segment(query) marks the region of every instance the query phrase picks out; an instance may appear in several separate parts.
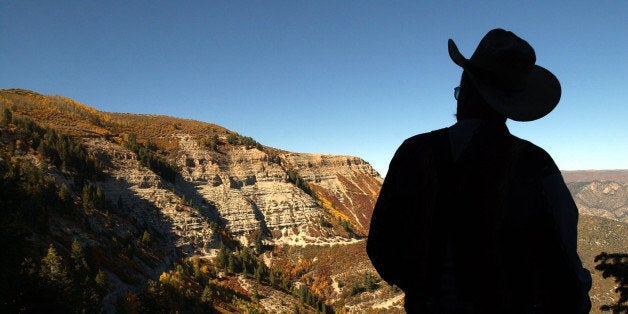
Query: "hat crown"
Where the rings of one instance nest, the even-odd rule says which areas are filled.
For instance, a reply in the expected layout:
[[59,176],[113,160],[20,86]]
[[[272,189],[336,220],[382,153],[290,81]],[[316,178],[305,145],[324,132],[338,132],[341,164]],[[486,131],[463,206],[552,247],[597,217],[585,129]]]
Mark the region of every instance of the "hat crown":
[[534,50],[528,43],[511,32],[500,29],[493,29],[487,33],[481,41],[470,59],[465,58],[460,52],[452,39],[448,39],[448,53],[453,62],[463,68],[480,94],[492,108],[510,119],[518,121],[533,121],[546,115],[554,109],[560,100],[561,92],[560,82],[550,71],[536,64],[536,56]]
[[479,43],[474,53],[468,61],[468,66],[472,67],[477,73],[480,79],[484,81],[485,83],[506,91],[519,91],[525,89],[528,76],[536,61],[536,56],[533,48],[524,40],[520,38],[513,33],[502,29],[495,29],[488,32]]

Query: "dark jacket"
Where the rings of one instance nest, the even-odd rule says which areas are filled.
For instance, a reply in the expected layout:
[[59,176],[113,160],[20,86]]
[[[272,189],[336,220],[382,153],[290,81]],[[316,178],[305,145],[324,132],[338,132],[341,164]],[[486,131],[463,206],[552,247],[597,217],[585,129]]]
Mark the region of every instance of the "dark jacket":
[[373,213],[367,245],[367,252],[375,268],[384,280],[401,288],[406,294],[406,310],[410,312],[537,313],[569,313],[588,312],[590,305],[588,297],[591,281],[589,273],[583,268],[576,251],[577,209],[552,158],[541,148],[510,134],[503,123],[473,122],[410,137],[398,148],[392,160]]

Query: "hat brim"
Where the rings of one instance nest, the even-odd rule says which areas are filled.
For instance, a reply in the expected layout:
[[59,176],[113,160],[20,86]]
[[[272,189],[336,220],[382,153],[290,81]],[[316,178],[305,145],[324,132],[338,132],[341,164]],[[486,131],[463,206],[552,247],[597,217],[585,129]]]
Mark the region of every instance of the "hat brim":
[[449,39],[448,44],[448,49],[451,60],[461,67],[468,73],[471,80],[480,94],[492,108],[511,120],[526,122],[536,120],[543,117],[552,111],[557,105],[560,100],[561,94],[561,87],[557,78],[549,71],[541,66],[535,65],[528,75],[526,88],[518,92],[513,92],[505,91],[484,83],[468,65],[468,60],[460,52],[453,40]]

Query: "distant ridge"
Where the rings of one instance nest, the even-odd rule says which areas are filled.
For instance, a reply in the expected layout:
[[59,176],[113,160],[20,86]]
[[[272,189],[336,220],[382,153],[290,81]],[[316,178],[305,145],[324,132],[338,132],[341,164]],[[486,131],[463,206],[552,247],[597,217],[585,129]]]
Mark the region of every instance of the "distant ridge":
[[604,181],[613,181],[617,182],[628,183],[628,170],[624,169],[625,170],[577,170],[561,171],[564,178],[565,182],[581,182]]

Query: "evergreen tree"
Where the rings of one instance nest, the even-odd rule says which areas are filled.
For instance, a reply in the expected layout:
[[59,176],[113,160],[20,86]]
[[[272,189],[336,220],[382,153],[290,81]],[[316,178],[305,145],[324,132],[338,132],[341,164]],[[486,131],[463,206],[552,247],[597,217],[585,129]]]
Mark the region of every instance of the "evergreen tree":
[[61,184],[58,195],[60,200],[65,203],[67,202],[71,202],[71,192],[69,188],[65,184]]
[[262,253],[263,247],[262,237],[262,233],[261,231],[257,231],[254,235],[254,244],[255,250],[258,254]]
[[229,255],[230,255],[227,248],[222,244],[221,245],[219,251],[215,259],[215,263],[221,268],[226,271],[228,266],[229,260]]
[[234,256],[231,254],[229,254],[228,257],[228,269],[230,272],[234,272],[236,271],[235,260]]
[[8,124],[12,123],[12,112],[7,108],[5,108],[3,112],[3,116],[2,123],[3,126],[7,126]]
[[91,313],[99,310],[101,306],[101,301],[106,292],[106,278],[102,270],[98,272],[97,276],[92,281],[90,268],[86,260],[83,248],[76,238],[71,245],[70,257],[72,268],[71,279],[72,277],[71,292],[71,302],[77,312],[87,312]]
[[276,283],[275,270],[274,272],[271,268],[269,275],[269,282],[271,286],[276,287]]
[[208,286],[204,286],[206,287],[204,288],[201,296],[201,302],[211,306],[214,293],[212,289]]
[[257,281],[261,283],[263,278],[264,272],[264,266],[263,262],[259,262],[258,265],[258,266],[255,270],[255,274],[254,274]]
[[237,135],[233,134],[229,134],[227,137],[227,142],[232,145],[237,145],[239,141],[239,137]]
[[85,258],[84,252],[82,247],[76,238],[71,245],[71,255],[70,255],[73,266],[73,273],[76,278],[83,280],[88,276],[89,272],[89,268]]
[[99,295],[103,296],[108,292],[109,288],[107,277],[105,273],[102,269],[99,269],[99,270],[94,278],[94,281],[96,286],[96,290]]
[[69,283],[67,271],[62,262],[62,259],[51,244],[46,255],[42,258],[41,263],[41,270],[40,275],[44,280],[57,285],[65,286]]
[[142,235],[141,240],[141,242],[148,245],[151,241],[151,237],[147,230],[145,230]]
[[90,213],[94,208],[94,203],[92,197],[91,189],[91,185],[87,184],[86,183],[83,187],[82,192],[82,196],[81,200],[83,205],[83,209],[88,213]]

